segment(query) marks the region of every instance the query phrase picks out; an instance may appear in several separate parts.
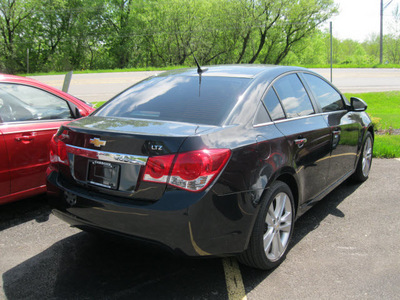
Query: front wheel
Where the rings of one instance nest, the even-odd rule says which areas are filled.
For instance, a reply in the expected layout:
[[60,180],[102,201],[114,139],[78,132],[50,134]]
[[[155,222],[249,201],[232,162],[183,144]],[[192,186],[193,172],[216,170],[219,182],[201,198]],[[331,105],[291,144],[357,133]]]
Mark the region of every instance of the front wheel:
[[262,200],[260,210],[256,220],[252,234],[249,243],[248,249],[237,257],[240,262],[249,266],[265,270],[273,268],[279,265],[284,259],[288,250],[288,246],[292,235],[294,223],[294,203],[292,193],[288,185],[280,181],[276,181],[269,189]]
[[367,132],[365,140],[363,146],[360,159],[359,160],[355,171],[352,177],[352,179],[358,182],[363,182],[367,180],[368,178],[372,162],[373,150],[373,138],[370,132]]

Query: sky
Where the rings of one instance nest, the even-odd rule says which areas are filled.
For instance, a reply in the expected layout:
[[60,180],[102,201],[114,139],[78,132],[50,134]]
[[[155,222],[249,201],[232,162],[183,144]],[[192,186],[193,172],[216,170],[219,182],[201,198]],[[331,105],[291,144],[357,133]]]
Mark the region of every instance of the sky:
[[[333,37],[340,39],[353,39],[361,42],[367,39],[373,33],[379,35],[380,31],[380,6],[381,0],[334,0],[335,3],[339,5],[339,15],[329,20],[325,26],[329,27],[329,21],[332,21],[333,31]],[[389,22],[393,21],[392,12],[398,3],[400,6],[400,0],[395,0],[384,10],[384,34],[389,32]],[[384,5],[391,1],[389,0],[384,0]]]

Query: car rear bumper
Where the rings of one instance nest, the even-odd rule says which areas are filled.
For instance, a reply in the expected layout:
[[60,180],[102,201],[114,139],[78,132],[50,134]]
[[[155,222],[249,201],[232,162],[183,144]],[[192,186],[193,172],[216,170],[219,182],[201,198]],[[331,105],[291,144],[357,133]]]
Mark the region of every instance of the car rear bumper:
[[152,203],[132,203],[112,201],[88,190],[73,188],[62,183],[58,178],[58,173],[54,171],[47,177],[47,184],[49,201],[55,215],[75,227],[87,230],[93,229],[115,234],[162,244],[176,252],[191,256],[217,256],[240,253],[246,249],[255,218],[256,210],[247,211],[241,202],[248,197],[247,193],[237,193],[224,196],[218,196],[213,193],[189,193],[187,198],[182,200],[182,193],[188,193],[183,191],[176,191],[166,192],[162,200]]

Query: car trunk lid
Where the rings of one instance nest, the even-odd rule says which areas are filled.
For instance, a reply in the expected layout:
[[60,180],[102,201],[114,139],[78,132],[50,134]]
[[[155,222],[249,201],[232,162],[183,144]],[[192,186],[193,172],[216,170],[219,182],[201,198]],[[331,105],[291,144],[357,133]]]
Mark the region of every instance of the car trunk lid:
[[142,120],[115,118],[88,117],[70,123],[62,127],[58,134],[63,143],[65,143],[69,167],[62,171],[64,178],[68,179],[74,183],[87,188],[91,190],[120,197],[158,200],[163,194],[166,185],[155,184],[146,182],[140,182],[141,173],[146,164],[149,157],[177,153],[186,138],[214,128],[214,126],[207,126],[183,123]]

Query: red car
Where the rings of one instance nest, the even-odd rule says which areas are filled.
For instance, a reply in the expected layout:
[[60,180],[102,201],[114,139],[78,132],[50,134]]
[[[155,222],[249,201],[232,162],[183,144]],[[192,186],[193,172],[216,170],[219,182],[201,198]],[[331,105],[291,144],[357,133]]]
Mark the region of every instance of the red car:
[[89,115],[94,109],[89,104],[59,90],[32,79],[9,75],[0,74],[0,204],[14,201],[42,193],[46,191],[45,171],[49,162],[49,145],[52,137],[61,125],[71,120]]

